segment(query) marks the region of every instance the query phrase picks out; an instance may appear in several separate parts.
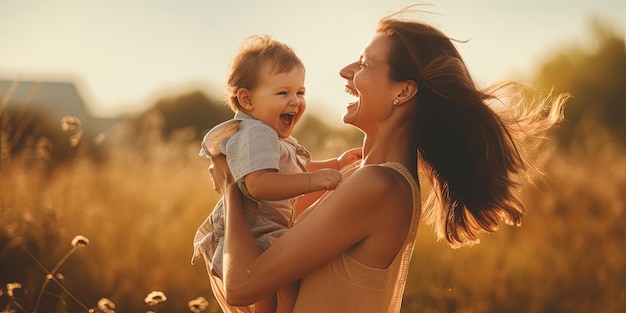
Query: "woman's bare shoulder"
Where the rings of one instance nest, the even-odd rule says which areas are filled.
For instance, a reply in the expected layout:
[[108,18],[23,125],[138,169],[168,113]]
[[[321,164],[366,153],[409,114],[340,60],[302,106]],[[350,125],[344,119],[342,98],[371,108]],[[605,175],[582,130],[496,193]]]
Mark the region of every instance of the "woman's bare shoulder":
[[351,205],[346,205],[351,225],[360,229],[362,236],[358,242],[351,246],[348,252],[352,257],[371,267],[384,268],[389,265],[399,250],[405,238],[410,225],[412,210],[412,194],[411,187],[403,175],[394,169],[384,166],[372,165],[363,167],[356,172],[345,182],[345,186],[348,191],[343,195],[349,195],[352,200]]
[[367,165],[357,170],[347,179],[340,186],[335,194],[336,196],[349,198],[353,207],[357,207],[361,209],[368,208],[376,209],[378,203],[385,207],[389,200],[401,197],[405,194],[410,195],[410,186],[402,176],[396,170],[386,167],[378,165]]
[[349,182],[356,185],[366,185],[362,187],[368,188],[371,191],[378,191],[383,192],[388,191],[391,189],[395,189],[395,185],[399,183],[401,177],[396,170],[380,165],[366,165],[356,171],[350,178],[346,180],[346,184]]

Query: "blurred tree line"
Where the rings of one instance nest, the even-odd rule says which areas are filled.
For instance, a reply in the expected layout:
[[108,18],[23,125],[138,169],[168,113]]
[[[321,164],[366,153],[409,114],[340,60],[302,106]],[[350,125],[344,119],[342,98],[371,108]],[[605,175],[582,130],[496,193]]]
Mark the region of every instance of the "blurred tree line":
[[[539,68],[535,80],[538,85],[554,86],[554,94],[565,92],[572,94],[573,98],[568,101],[565,108],[565,120],[555,133],[561,148],[569,150],[580,141],[579,135],[597,134],[593,139],[596,146],[611,143],[622,145],[626,145],[626,49],[624,33],[600,18],[594,18],[591,23],[592,43],[577,43],[559,51]],[[609,133],[608,137],[599,136],[605,131]]]

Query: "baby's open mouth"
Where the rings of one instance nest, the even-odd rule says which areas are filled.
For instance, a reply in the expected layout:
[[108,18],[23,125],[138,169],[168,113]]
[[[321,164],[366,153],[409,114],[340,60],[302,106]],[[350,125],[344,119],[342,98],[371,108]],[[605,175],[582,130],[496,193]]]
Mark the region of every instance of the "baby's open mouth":
[[283,123],[287,125],[291,125],[293,122],[295,115],[295,113],[285,113],[287,114],[282,114],[280,115],[280,119]]

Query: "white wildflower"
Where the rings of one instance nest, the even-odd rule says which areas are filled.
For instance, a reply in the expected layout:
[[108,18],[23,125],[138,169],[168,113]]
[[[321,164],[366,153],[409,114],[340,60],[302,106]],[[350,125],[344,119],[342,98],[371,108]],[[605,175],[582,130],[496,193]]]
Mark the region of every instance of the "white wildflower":
[[12,283],[7,283],[6,287],[7,291],[7,295],[10,297],[13,297],[14,295],[13,289],[18,289],[22,288],[22,285],[20,283],[14,282]]
[[154,306],[158,304],[167,300],[167,298],[163,292],[159,291],[152,291],[152,292],[148,294],[148,296],[144,299],[145,303],[146,303],[151,306]]
[[209,302],[203,297],[199,297],[195,299],[188,302],[188,306],[190,311],[194,313],[197,313],[205,311],[209,306]]
[[84,247],[88,245],[89,243],[89,239],[81,235],[77,235],[72,239],[71,244],[74,247]]
[[80,119],[74,116],[64,116],[61,120],[61,126],[63,131],[70,131],[78,129],[80,127],[81,123]]
[[115,305],[110,299],[105,298],[101,298],[98,302],[97,305],[98,309],[103,312],[108,313],[114,313]]

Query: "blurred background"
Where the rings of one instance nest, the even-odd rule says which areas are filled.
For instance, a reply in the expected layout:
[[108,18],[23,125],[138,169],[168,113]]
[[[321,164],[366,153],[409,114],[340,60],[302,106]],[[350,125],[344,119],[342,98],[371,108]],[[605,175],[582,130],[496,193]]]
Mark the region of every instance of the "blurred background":
[[[271,1],[186,1],[88,2],[0,1],[0,241],[0,310],[32,311],[39,302],[39,312],[78,312],[95,307],[100,298],[112,299],[120,313],[152,310],[143,300],[152,290],[163,291],[168,300],[158,305],[158,312],[184,312],[190,301],[200,296],[209,300],[208,312],[217,312],[203,264],[190,265],[194,232],[218,199],[207,172],[208,161],[197,156],[201,138],[208,129],[232,116],[221,93],[229,63],[245,36],[266,32],[294,47],[307,67],[307,112],[293,135],[319,159],[334,157],[346,149],[359,146],[363,135],[339,122],[349,96],[343,94],[343,82],[337,74],[340,68],[356,59],[374,31],[377,20],[411,3],[406,1]],[[626,4],[622,1],[530,1],[515,3],[484,1],[433,1],[416,17],[441,29],[453,38],[470,41],[457,45],[478,84],[484,87],[503,78],[529,83],[541,94],[568,92],[573,95],[565,109],[565,121],[536,152],[547,177],[521,190],[529,214],[520,228],[506,226],[474,247],[453,249],[435,239],[429,226],[421,226],[401,312],[626,312],[626,218],[626,102]],[[60,265],[58,280],[70,294],[52,282],[43,287],[47,273],[72,247],[70,242],[77,234],[89,238],[89,245],[76,251]],[[19,282],[21,287],[14,290],[6,284]]]

